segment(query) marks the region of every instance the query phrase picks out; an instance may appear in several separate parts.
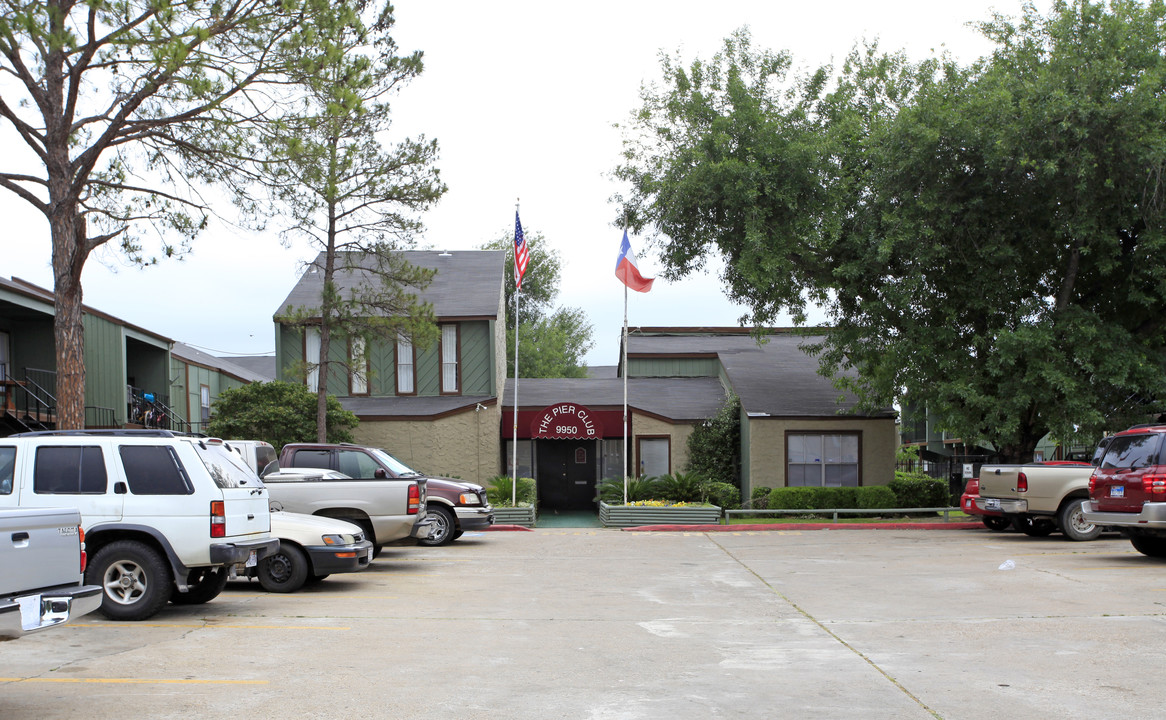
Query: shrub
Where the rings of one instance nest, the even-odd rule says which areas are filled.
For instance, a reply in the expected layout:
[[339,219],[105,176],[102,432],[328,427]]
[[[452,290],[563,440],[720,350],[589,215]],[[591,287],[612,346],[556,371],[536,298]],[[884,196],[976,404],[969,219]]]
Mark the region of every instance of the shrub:
[[727,509],[736,509],[740,508],[740,490],[732,484],[720,482],[713,482],[707,484],[707,501],[712,504]]
[[755,487],[752,489],[750,503],[752,509],[765,509],[769,507],[768,502],[772,488],[766,487]]
[[810,510],[818,508],[815,491],[819,488],[799,487],[773,488],[768,498],[767,509],[794,510]]
[[688,459],[686,471],[702,476],[713,482],[721,482],[736,486],[740,484],[741,405],[738,397],[730,394],[716,414],[696,426],[687,441]]
[[676,502],[686,502],[703,503],[707,501],[708,491],[708,483],[702,476],[692,473],[682,473],[678,472],[670,475],[664,475],[657,478],[657,490],[661,499]]
[[920,473],[912,473],[896,471],[895,478],[887,485],[897,498],[898,507],[905,508],[938,507],[946,507],[950,501],[947,483],[930,477]]
[[869,486],[856,489],[856,507],[862,509],[883,509],[900,507],[898,503],[898,499],[894,492],[888,486]]
[[[658,478],[627,478],[627,499],[629,503],[648,500],[661,499]],[[622,505],[624,501],[624,480],[620,478],[608,478],[601,481],[597,486],[597,498],[610,505]]]
[[[486,489],[487,498],[492,505],[500,507],[512,507],[513,487],[510,476],[496,476],[490,480]],[[536,486],[533,478],[518,478],[517,497],[517,506],[530,506],[536,503]]]

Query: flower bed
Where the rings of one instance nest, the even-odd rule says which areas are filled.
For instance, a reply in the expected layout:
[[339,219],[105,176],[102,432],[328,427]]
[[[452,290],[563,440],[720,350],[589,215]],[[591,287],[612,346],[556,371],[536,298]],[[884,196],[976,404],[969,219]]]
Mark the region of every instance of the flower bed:
[[700,505],[689,503],[666,503],[662,501],[640,501],[626,505],[610,505],[600,501],[599,518],[603,527],[632,527],[648,525],[681,524],[719,524],[723,508],[712,505]]
[[535,506],[530,505],[529,506],[507,507],[494,507],[495,524],[504,525],[518,525],[526,527],[534,527],[537,519]]

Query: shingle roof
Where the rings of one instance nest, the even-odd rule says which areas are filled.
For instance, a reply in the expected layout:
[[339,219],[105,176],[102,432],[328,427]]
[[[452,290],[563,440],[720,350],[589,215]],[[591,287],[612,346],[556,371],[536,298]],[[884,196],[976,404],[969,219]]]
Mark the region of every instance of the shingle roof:
[[[432,251],[401,251],[400,255],[410,264],[437,271],[432,283],[424,290],[416,293],[421,301],[432,303],[437,318],[450,317],[497,317],[502,301],[505,252],[492,250],[442,252]],[[302,276],[284,301],[274,310],[277,317],[289,306],[311,308],[319,306],[323,283],[322,272],[313,269],[323,267],[324,254],[320,253]],[[337,271],[335,281],[341,291],[358,286],[366,277],[363,273]]]
[[[627,383],[628,403],[630,407],[676,421],[701,420],[715,415],[723,403],[725,390],[717,378],[629,378]],[[587,378],[565,379],[521,379],[519,385],[519,407],[544,407],[568,400],[594,409],[602,407],[622,407],[624,396],[623,379]],[[509,405],[513,403],[513,379],[508,379],[503,401]]]
[[[832,417],[852,410],[858,402],[855,396],[836,389],[831,380],[818,374],[819,360],[805,351],[804,346],[814,343],[821,336],[809,336],[793,332],[776,332],[769,335],[766,343],[759,345],[755,339],[746,335],[629,335],[628,346],[629,357],[640,355],[692,355],[715,354],[721,362],[733,390],[740,398],[744,411],[754,415],[788,417]],[[865,416],[884,417],[896,415],[891,407],[875,413],[858,413]]]
[[484,404],[495,403],[497,398],[490,396],[448,396],[401,396],[379,397],[342,397],[338,399],[344,408],[354,413],[363,420],[375,417],[391,417],[397,419],[420,418],[430,418],[462,410],[472,409],[480,403]]
[[262,382],[270,379],[232,362],[209,354],[180,342],[174,342],[171,352],[172,356],[187,362],[218,370],[225,374],[246,382]]
[[274,355],[264,355],[262,356],[218,356],[220,360],[235,364],[252,372],[268,381],[276,379],[276,359]]

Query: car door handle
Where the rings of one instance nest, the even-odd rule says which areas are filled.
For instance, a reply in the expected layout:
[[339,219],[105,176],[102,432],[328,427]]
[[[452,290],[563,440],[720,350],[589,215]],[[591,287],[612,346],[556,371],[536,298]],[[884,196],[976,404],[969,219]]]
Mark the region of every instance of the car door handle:
[[248,514],[247,519],[250,520],[254,520],[255,518],[254,514]]
[[12,533],[11,538],[14,543],[26,542],[29,540],[30,536],[28,532],[21,531]]

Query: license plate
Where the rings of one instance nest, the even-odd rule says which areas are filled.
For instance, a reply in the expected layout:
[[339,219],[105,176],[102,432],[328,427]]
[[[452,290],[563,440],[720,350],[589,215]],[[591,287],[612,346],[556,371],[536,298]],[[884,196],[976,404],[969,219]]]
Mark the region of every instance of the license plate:
[[245,563],[245,567],[255,567],[257,564],[257,551],[251,550]]
[[374,548],[370,547],[367,551],[367,557],[369,562],[371,563],[373,559],[374,553]]
[[1109,496],[1119,498],[1124,497],[1124,486],[1120,485],[1114,485],[1109,487]]
[[984,506],[986,510],[1000,510],[1000,503],[999,499],[993,499],[985,499]]

